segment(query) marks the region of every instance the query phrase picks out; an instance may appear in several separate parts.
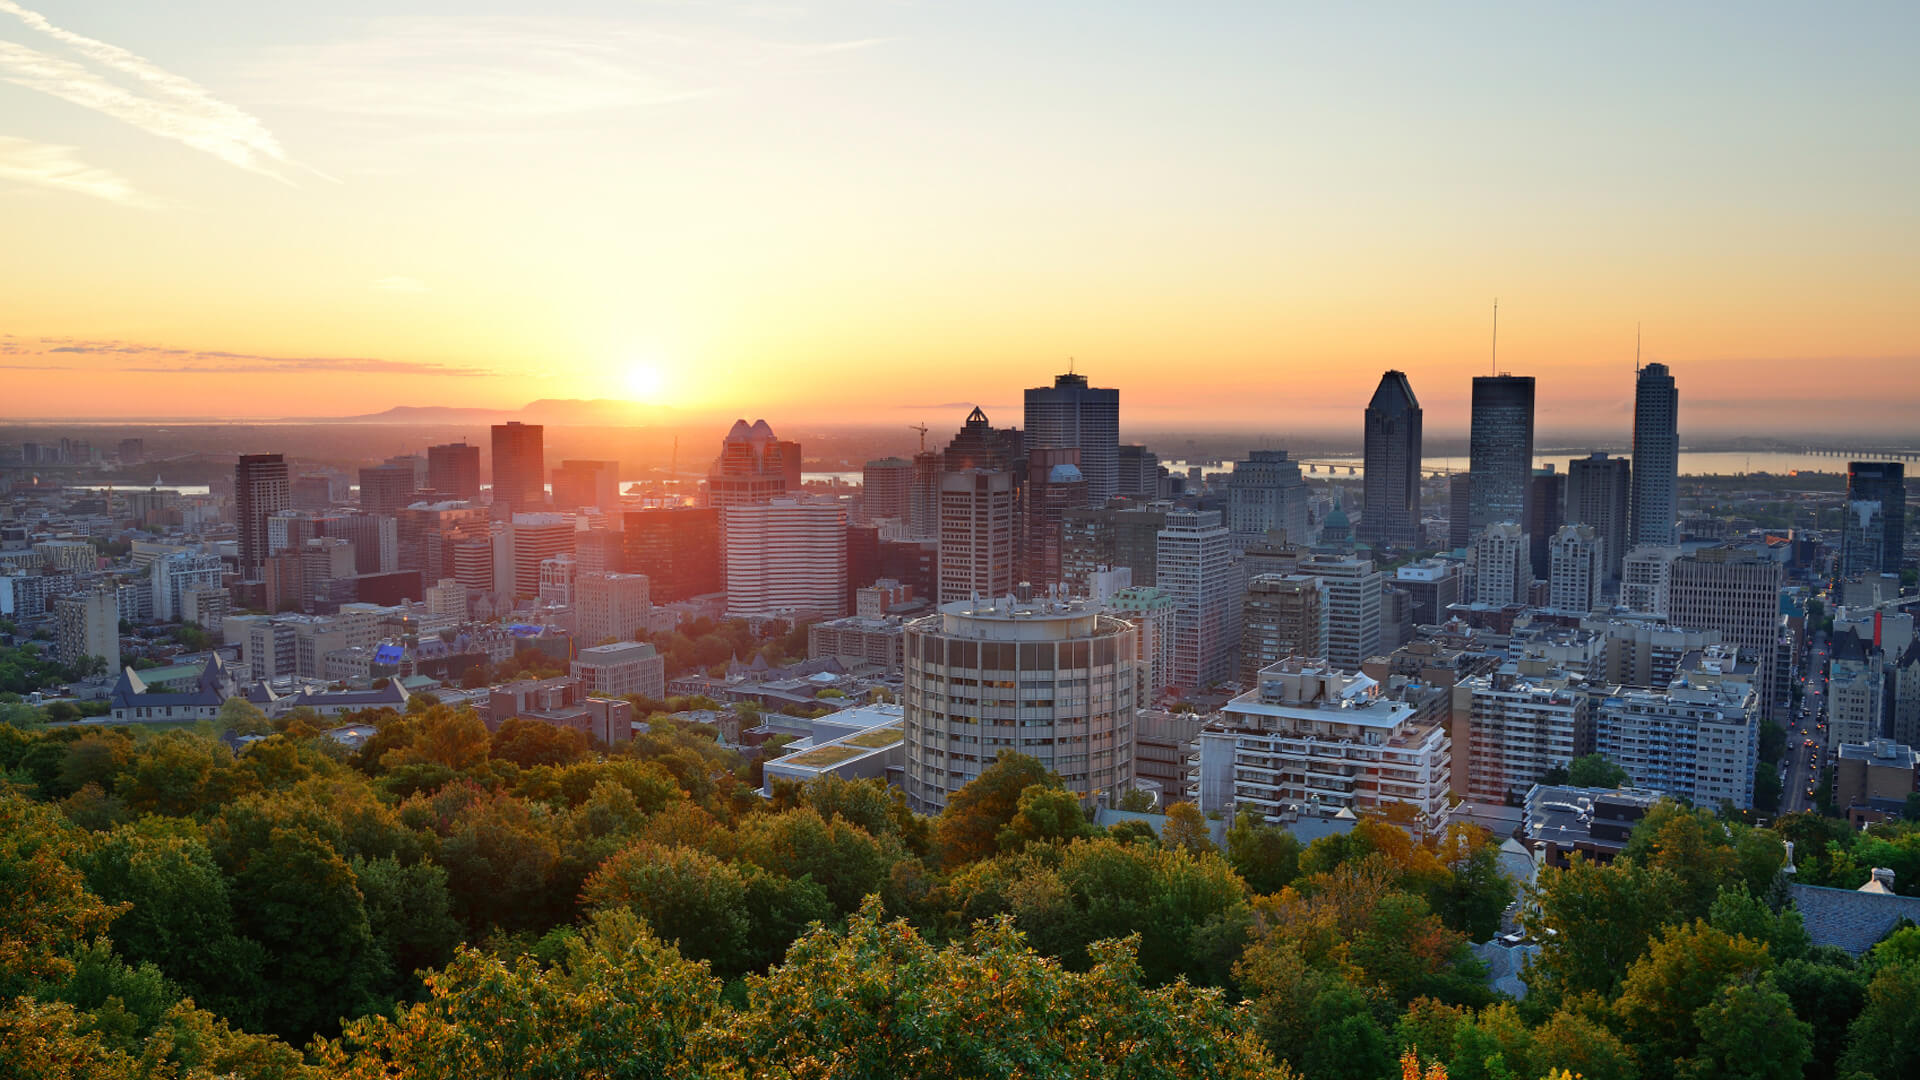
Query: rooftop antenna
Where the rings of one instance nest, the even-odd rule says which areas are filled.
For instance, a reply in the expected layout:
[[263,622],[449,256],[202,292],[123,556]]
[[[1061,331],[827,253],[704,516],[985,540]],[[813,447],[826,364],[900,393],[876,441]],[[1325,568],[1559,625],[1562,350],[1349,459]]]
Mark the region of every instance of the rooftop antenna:
[[1636,375],[1641,369],[1641,326],[1639,322],[1636,322],[1636,348],[1635,365]]
[[1498,318],[1498,302],[1496,297],[1493,302],[1493,321],[1492,348],[1490,358],[1490,375],[1497,376],[1497,340]]

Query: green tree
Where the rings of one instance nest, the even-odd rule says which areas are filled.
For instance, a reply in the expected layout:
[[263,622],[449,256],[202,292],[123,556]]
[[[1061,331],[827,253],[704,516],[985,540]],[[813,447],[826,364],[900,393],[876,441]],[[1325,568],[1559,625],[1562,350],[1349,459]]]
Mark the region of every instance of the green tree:
[[[1744,937],[1733,937],[1699,920],[1689,926],[1670,926],[1628,970],[1614,1008],[1628,1043],[1635,1047],[1648,1076],[1676,1075],[1677,1063],[1694,1056],[1704,1037],[1694,1015],[1719,1000],[1725,987],[1752,982],[1772,967],[1765,945]],[[1762,1009],[1758,1003],[1741,998],[1717,1024],[1715,1031],[1724,1034],[1745,1023],[1739,1016],[1773,1009],[1771,1001]],[[1791,1017],[1791,1005],[1778,992],[1778,1007]],[[1708,1047],[1709,1059],[1719,1051]]]
[[81,874],[69,862],[86,848],[85,836],[53,809],[33,803],[5,787],[0,787],[0,896],[7,898],[0,906],[0,1001],[11,999],[39,983],[58,982],[73,974],[70,952],[79,943],[104,930],[119,911],[86,891]]
[[1227,857],[1231,866],[1256,894],[1276,893],[1299,876],[1300,843],[1288,830],[1266,824],[1256,812],[1245,811],[1236,814],[1227,834]]
[[1630,965],[1645,951],[1650,940],[1671,914],[1682,885],[1668,870],[1650,870],[1627,858],[1601,867],[1576,854],[1566,870],[1544,869],[1529,893],[1531,902],[1522,912],[1522,923],[1540,947],[1529,989],[1573,997],[1590,990],[1610,997]]
[[1569,784],[1578,787],[1601,788],[1617,788],[1626,784],[1629,778],[1625,770],[1602,755],[1595,753],[1575,758],[1569,763],[1567,770]]
[[1207,818],[1193,803],[1181,802],[1173,805],[1168,810],[1161,834],[1162,846],[1178,849],[1196,855],[1214,851],[1215,847],[1211,839]]
[[1765,978],[1756,983],[1739,983],[1723,986],[1715,999],[1695,1012],[1693,1020],[1701,1038],[1695,1055],[1675,1070],[1691,1080],[1799,1080],[1810,1055],[1812,1026],[1796,1017],[1790,1001]]
[[445,869],[428,861],[403,864],[391,857],[371,860],[358,856],[350,863],[363,898],[375,946],[383,958],[388,981],[381,991],[386,998],[405,999],[416,997],[422,986],[415,974],[443,966],[451,960],[462,938],[462,927],[454,915]]
[[1774,984],[1791,1000],[1796,1016],[1810,1025],[1812,1032],[1811,1054],[1806,1068],[1807,1080],[1834,1080],[1835,1066],[1845,1049],[1848,1027],[1863,1008],[1867,979],[1842,952],[1839,963],[1829,963],[1811,959],[1789,959],[1778,964],[1772,975]]
[[1249,1008],[1255,1030],[1275,1057],[1313,1080],[1377,1080],[1390,1072],[1396,1059],[1388,1036],[1377,1021],[1364,994],[1340,975],[1313,969],[1291,945],[1273,944],[1248,950],[1234,973],[1250,997]]
[[1837,1075],[1846,1077],[1857,1072],[1881,1080],[1910,1074],[1915,1046],[1920,1044],[1920,963],[1906,962],[1882,965],[1867,986],[1864,1006],[1847,1030],[1847,1049],[1838,1062]]
[[1006,750],[974,780],[950,796],[934,827],[933,848],[944,866],[953,867],[987,857],[998,850],[998,835],[1017,813],[1020,794],[1030,785],[1062,786],[1060,779],[1031,757]]
[[1015,815],[999,835],[998,842],[1002,850],[1015,851],[1033,843],[1061,842],[1092,835],[1096,830],[1082,811],[1079,797],[1064,789],[1040,785],[1032,785],[1021,792]]
[[223,703],[216,717],[215,724],[220,730],[237,735],[263,735],[272,733],[273,727],[264,712],[243,697],[235,696]]
[[740,823],[733,838],[733,849],[738,858],[782,878],[797,879],[805,876],[819,886],[842,914],[856,910],[865,897],[879,891],[899,853],[843,819],[828,820],[809,807],[781,813],[755,815]]

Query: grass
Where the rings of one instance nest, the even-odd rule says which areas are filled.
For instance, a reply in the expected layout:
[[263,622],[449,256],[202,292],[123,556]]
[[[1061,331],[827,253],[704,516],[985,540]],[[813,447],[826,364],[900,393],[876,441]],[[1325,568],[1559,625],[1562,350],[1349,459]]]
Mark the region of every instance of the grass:
[[785,759],[787,763],[823,769],[861,755],[864,750],[846,745],[833,744],[807,751],[797,756]]
[[847,744],[868,748],[884,747],[901,741],[903,737],[903,730],[897,727],[892,727],[863,732],[849,737],[841,741]]

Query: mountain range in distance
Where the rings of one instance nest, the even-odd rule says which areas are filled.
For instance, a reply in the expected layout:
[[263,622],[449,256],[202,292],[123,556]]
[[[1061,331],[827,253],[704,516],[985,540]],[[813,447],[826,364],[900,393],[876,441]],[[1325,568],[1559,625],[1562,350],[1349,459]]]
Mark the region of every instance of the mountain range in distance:
[[671,408],[611,399],[540,399],[517,409],[505,409],[441,406],[396,406],[377,413],[338,417],[312,417],[290,418],[280,422],[320,424],[380,424],[403,425],[492,424],[514,421],[561,426],[623,426],[660,423],[683,417]]

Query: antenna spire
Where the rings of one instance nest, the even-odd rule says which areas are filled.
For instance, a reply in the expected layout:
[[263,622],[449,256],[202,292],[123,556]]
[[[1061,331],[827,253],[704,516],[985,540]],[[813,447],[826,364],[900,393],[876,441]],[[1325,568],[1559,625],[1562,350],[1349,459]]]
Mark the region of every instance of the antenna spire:
[[1636,375],[1641,369],[1641,326],[1639,322],[1636,322],[1636,346],[1635,365]]
[[1497,376],[1498,372],[1497,365],[1498,302],[1496,297],[1493,302],[1493,318],[1492,349],[1490,357],[1490,375]]

